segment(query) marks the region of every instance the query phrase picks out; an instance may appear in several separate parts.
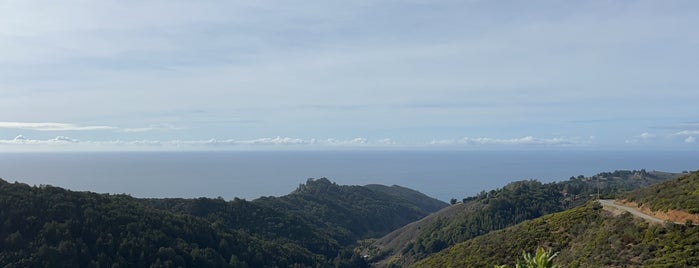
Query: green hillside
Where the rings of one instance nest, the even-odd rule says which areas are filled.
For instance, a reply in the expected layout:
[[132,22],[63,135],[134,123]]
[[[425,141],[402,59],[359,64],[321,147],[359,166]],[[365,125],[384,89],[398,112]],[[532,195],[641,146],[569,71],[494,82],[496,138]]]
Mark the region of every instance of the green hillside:
[[503,230],[497,231],[466,241],[418,262],[414,267],[492,267],[497,264],[513,265],[522,252],[534,252],[537,247],[545,247],[559,253],[553,262],[563,267],[629,267],[640,266],[663,267],[694,267],[699,265],[699,227],[679,225],[662,226],[650,224],[635,218],[628,213],[616,216],[604,210],[598,205],[591,203],[585,206],[531,220]]
[[260,239],[244,231],[219,226],[202,218],[159,210],[144,205],[139,200],[125,195],[110,195],[70,191],[51,186],[33,187],[18,183],[10,183],[0,180],[0,249],[0,267],[171,267],[175,266],[193,267],[286,267],[294,264],[313,265],[326,262],[323,256],[312,253],[296,244]]
[[[559,253],[554,261],[563,267],[628,267],[641,266],[664,267],[690,267],[699,265],[699,226],[671,224],[664,225],[650,224],[626,213],[618,215],[607,211],[591,200],[587,205],[534,219],[503,230],[493,232],[465,241],[418,262],[414,267],[491,267],[496,264],[513,264],[516,258],[524,252],[534,252],[537,247],[545,247]],[[627,196],[644,196],[648,200],[663,204],[677,198],[669,193],[687,192],[691,193],[699,190],[696,180],[697,172],[684,177],[632,192]],[[685,203],[682,208],[690,210],[699,208],[699,202],[693,204]]]
[[388,186],[376,184],[371,184],[363,186],[365,187],[378,192],[382,192],[395,197],[406,201],[424,211],[431,211],[429,212],[437,211],[447,206],[446,203],[441,201],[425,195],[420,192],[404,187],[396,185]]
[[289,195],[278,197],[266,197],[255,200],[254,203],[273,209],[285,212],[298,217],[317,229],[323,230],[342,245],[350,245],[363,238],[382,236],[404,225],[417,220],[437,210],[447,206],[447,204],[414,191],[404,189],[393,190],[382,187],[372,186],[341,186],[334,183],[325,178],[319,179],[310,179]]
[[0,267],[272,267],[361,267],[367,265],[352,248],[357,238],[384,234],[404,224],[418,219],[432,212],[421,209],[434,205],[435,200],[411,190],[402,189],[396,193],[370,189],[377,187],[339,186],[326,179],[310,180],[288,196],[262,198],[254,201],[201,198],[195,199],[138,199],[127,196],[76,192],[50,186],[31,187],[25,184],[0,181]]
[[699,173],[695,172],[667,182],[649,187],[625,194],[620,196],[620,198],[643,205],[648,206],[655,211],[679,210],[695,214],[699,214]]
[[382,238],[363,250],[372,256],[371,261],[381,266],[389,266],[393,265],[404,266],[463,241],[531,219],[584,204],[599,192],[603,196],[614,196],[625,191],[659,182],[670,178],[677,174],[641,171],[626,171],[604,172],[591,177],[577,176],[565,181],[545,184],[534,180],[513,182],[500,189],[480,193],[476,196],[462,199],[463,203],[438,212],[415,224],[408,225]]

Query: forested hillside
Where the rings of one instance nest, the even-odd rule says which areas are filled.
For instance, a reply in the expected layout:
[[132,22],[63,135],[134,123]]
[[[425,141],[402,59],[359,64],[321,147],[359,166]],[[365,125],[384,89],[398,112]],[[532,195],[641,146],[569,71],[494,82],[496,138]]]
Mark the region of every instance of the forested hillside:
[[492,267],[497,264],[506,264],[513,266],[515,261],[523,252],[533,252],[539,247],[545,247],[558,253],[553,262],[563,267],[636,267],[640,266],[661,267],[696,267],[699,263],[699,227],[671,224],[667,226],[650,224],[627,213],[617,216],[605,211],[598,205],[591,203],[589,205],[527,221],[518,225],[471,239],[427,258],[417,263],[413,267]]
[[620,199],[625,199],[629,201],[634,202],[640,205],[649,207],[652,211],[658,211],[679,210],[694,214],[699,214],[699,173],[696,172],[664,183],[641,189],[620,196]]
[[214,224],[202,218],[159,210],[144,205],[139,200],[123,195],[108,195],[70,191],[51,186],[33,187],[18,183],[10,183],[0,180],[0,248],[0,267],[168,267],[177,266],[222,267],[226,266],[239,267],[286,267],[294,264],[313,265],[326,262],[325,258],[295,244],[260,239],[242,230],[237,230]]
[[[367,267],[370,260],[381,266],[406,266],[424,258],[420,266],[463,264],[481,258],[476,264],[506,264],[525,251],[532,251],[540,245],[562,252],[556,260],[583,266],[613,265],[618,262],[597,249],[611,243],[613,253],[623,257],[646,256],[649,264],[666,263],[682,258],[692,265],[696,259],[684,257],[695,252],[694,247],[671,247],[669,243],[688,245],[697,234],[694,227],[672,226],[666,229],[636,221],[629,216],[613,217],[592,204],[559,214],[542,216],[584,204],[599,192],[603,197],[617,196],[624,191],[670,178],[674,174],[640,171],[604,172],[589,178],[579,176],[563,182],[545,184],[532,180],[514,182],[501,188],[466,198],[451,206],[413,190],[397,186],[340,186],[325,178],[311,179],[286,196],[261,198],[253,201],[203,198],[191,199],[138,199],[130,196],[75,192],[51,186],[32,186],[0,180],[0,267],[50,266],[55,267],[174,267]],[[691,201],[697,190],[697,173],[625,196],[641,202],[658,204],[679,203],[679,208],[691,211],[698,208]],[[384,236],[371,245],[362,241],[360,249],[355,248],[359,240]],[[506,230],[492,232],[533,218],[539,218]],[[635,264],[647,264],[636,259],[620,259]],[[440,207],[444,209],[425,218]]]
[[464,198],[463,203],[436,213],[418,223],[409,225],[393,232],[363,250],[373,257],[369,259],[380,266],[404,266],[463,241],[528,220],[581,205],[599,192],[602,196],[613,196],[626,191],[659,182],[671,178],[677,174],[641,171],[618,171],[601,173],[591,177],[577,176],[561,182],[544,184],[533,180],[513,182],[500,189],[484,192],[472,197]]
[[[522,251],[532,252],[538,247],[544,247],[559,252],[554,261],[563,267],[607,267],[611,266],[626,267],[633,266],[670,267],[695,267],[699,265],[699,226],[668,223],[664,225],[648,223],[627,213],[619,215],[603,210],[601,206],[592,200],[587,205],[522,223],[506,229],[489,233],[466,241],[423,260],[414,266],[419,267],[491,267],[496,264],[512,264]],[[686,176],[632,192],[624,196],[640,196],[661,204],[685,198],[673,195],[679,193],[688,193],[680,196],[690,195],[699,190],[696,180],[698,172]],[[699,209],[699,202],[691,204],[683,202],[682,209]]]
[[382,236],[406,224],[419,219],[435,211],[447,206],[447,204],[415,191],[403,188],[368,186],[341,186],[334,183],[325,178],[315,180],[310,179],[289,195],[278,197],[266,197],[255,200],[254,203],[273,209],[286,212],[299,218],[318,229],[323,230],[342,245],[349,245],[362,238]]
[[[339,186],[326,179],[310,180],[288,196],[276,198],[264,198],[254,201],[201,198],[195,199],[138,199],[127,196],[76,192],[50,186],[34,187],[19,183],[10,183],[0,180],[0,250],[0,267],[177,267],[361,267],[367,264],[349,246],[356,242],[355,238],[384,234],[402,224],[419,219],[431,212],[421,209],[441,202],[410,190],[401,189],[399,194],[369,189],[376,187]],[[410,198],[420,196],[416,201]]]

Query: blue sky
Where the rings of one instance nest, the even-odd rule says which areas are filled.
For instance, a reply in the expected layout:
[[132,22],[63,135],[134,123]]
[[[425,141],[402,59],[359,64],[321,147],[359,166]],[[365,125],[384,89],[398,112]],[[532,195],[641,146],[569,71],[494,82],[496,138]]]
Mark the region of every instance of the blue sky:
[[60,1],[0,1],[0,151],[214,150],[352,148],[512,149],[537,148],[636,149],[699,149],[699,109],[695,108],[699,97],[699,16],[699,4],[695,1],[264,1]]

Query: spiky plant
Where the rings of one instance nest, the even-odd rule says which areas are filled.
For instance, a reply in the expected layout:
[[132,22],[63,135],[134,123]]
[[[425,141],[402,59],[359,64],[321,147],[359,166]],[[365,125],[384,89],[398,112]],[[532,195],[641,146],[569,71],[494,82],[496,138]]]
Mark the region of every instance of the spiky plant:
[[[523,252],[522,256],[522,260],[517,262],[515,268],[558,268],[558,266],[553,264],[553,260],[557,255],[559,253],[553,253],[550,249],[548,251],[541,247],[536,250],[535,256],[530,253]],[[506,265],[496,265],[495,268],[506,268]]]

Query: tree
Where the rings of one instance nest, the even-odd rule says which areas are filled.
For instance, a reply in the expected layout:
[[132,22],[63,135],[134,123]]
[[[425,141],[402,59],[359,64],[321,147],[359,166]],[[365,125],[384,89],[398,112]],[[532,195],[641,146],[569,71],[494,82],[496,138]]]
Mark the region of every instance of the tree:
[[452,205],[453,205],[457,203],[457,199],[455,198],[451,198],[450,203]]

